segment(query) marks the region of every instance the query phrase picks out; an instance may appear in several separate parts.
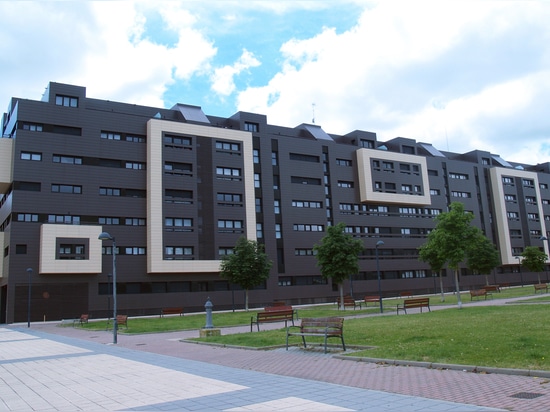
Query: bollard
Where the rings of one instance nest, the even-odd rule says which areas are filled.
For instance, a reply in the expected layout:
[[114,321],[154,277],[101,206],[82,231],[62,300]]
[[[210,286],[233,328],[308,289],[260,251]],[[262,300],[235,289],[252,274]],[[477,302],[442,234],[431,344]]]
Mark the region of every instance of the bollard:
[[204,328],[206,329],[210,329],[214,328],[212,321],[212,311],[213,305],[211,301],[209,296],[206,303],[205,302],[206,320],[206,324]]

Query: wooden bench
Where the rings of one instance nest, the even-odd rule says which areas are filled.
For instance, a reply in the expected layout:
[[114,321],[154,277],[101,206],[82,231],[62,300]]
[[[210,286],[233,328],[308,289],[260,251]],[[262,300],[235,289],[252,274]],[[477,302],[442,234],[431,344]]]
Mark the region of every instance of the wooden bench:
[[412,291],[403,291],[399,293],[399,297],[402,298],[403,298],[407,297],[412,298],[413,294]]
[[340,338],[344,352],[346,350],[343,333],[343,326],[344,318],[338,317],[326,317],[324,318],[304,318],[301,320],[300,331],[292,332],[291,330],[297,326],[287,327],[286,344],[286,350],[288,350],[290,336],[301,336],[305,348],[307,347],[305,337],[308,336],[318,336],[324,338],[324,353],[327,353],[327,344],[328,338]]
[[426,307],[431,313],[429,298],[413,298],[409,299],[405,299],[403,303],[404,304],[399,304],[397,307],[397,315],[401,309],[406,315],[407,313],[407,309],[420,308],[420,312],[422,313],[423,308]]
[[380,298],[381,297],[372,295],[370,296],[365,296],[364,299],[365,304],[368,308],[368,303],[370,303],[379,304],[380,300]]
[[166,315],[176,315],[183,316],[183,307],[172,307],[168,308],[162,308],[161,311],[160,316],[161,318],[165,316]]
[[470,290],[470,296],[472,301],[474,299],[472,298],[477,298],[484,297],[485,301],[487,299],[487,295],[488,296],[492,297],[492,294],[485,289],[480,289],[478,290]]
[[[128,327],[127,325],[128,321],[128,316],[126,315],[117,315],[116,317],[118,329],[121,326],[125,326],[126,330]],[[107,328],[108,330],[110,326],[112,321],[110,318],[107,323]]]
[[[343,302],[344,309],[347,307],[353,307],[355,311],[357,304],[353,297],[349,295],[345,296],[344,295]],[[336,302],[338,306],[338,308],[339,310],[341,306],[340,301],[340,297],[337,297],[337,301]]]
[[87,324],[89,319],[89,315],[87,314],[82,314],[78,320],[79,325],[81,326],[86,323]]
[[539,291],[542,293],[543,289],[545,292],[546,293],[548,293],[548,286],[545,282],[544,284],[534,284],[535,294]]
[[296,320],[298,320],[298,313],[296,309],[289,305],[276,305],[274,306],[265,307],[263,312],[268,312],[287,311],[293,311],[295,321]]
[[483,288],[488,292],[495,292],[500,293],[500,286],[498,285],[485,285]]
[[285,321],[285,328],[290,320],[294,326],[294,314],[295,312],[291,307],[281,306],[278,307],[265,307],[263,312],[258,312],[255,317],[251,317],[250,331],[253,332],[253,325],[256,324],[257,325],[257,329],[259,332],[259,324],[262,323]]

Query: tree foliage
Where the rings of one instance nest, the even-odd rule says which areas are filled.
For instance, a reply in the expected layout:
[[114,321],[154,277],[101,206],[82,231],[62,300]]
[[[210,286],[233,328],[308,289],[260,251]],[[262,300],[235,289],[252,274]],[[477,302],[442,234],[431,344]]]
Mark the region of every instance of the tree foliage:
[[269,274],[272,264],[264,250],[264,246],[256,241],[249,240],[242,236],[237,242],[233,250],[233,254],[224,256],[220,266],[220,277],[228,280],[232,283],[237,284],[245,290],[245,309],[248,310],[248,294],[249,290],[263,282],[269,278]]
[[453,202],[449,207],[449,211],[442,213],[436,217],[436,227],[432,230],[428,236],[427,243],[420,248],[420,258],[428,262],[435,269],[441,269],[445,264],[454,271],[455,277],[455,286],[457,291],[458,303],[459,309],[462,305],[460,298],[458,272],[460,263],[465,260],[469,251],[476,242],[480,235],[483,236],[477,227],[471,226],[471,222],[474,217],[471,213],[465,212],[463,203]]
[[486,284],[489,285],[488,275],[492,270],[500,264],[500,256],[493,243],[492,244],[480,231],[474,243],[467,253],[467,265],[474,273],[483,274],[486,276]]
[[333,282],[339,285],[340,299],[341,304],[343,307],[343,281],[348,278],[351,274],[357,273],[359,269],[358,260],[358,255],[363,249],[363,245],[362,241],[353,238],[349,233],[345,233],[346,224],[340,223],[336,225],[328,227],[326,235],[322,238],[320,242],[313,247],[316,252],[317,263],[320,268],[323,278],[327,279],[331,278]]
[[549,257],[537,247],[533,246],[526,247],[521,255],[523,257],[521,265],[526,267],[530,272],[536,272],[538,276],[538,280],[539,284],[541,283],[540,278],[540,272],[544,271],[546,261]]

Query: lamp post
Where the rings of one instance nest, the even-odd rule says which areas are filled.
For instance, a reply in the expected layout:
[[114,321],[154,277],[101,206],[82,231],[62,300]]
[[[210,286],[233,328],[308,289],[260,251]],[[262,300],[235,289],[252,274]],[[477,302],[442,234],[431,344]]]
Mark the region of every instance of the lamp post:
[[112,277],[112,283],[113,287],[112,291],[113,295],[113,344],[117,344],[117,333],[118,329],[117,314],[117,307],[116,272],[116,243],[115,238],[106,232],[102,232],[99,236],[98,239],[103,241],[108,240],[112,240],[112,254],[113,258]]
[[376,244],[375,250],[376,256],[377,277],[378,283],[379,303],[380,309],[380,313],[383,313],[382,292],[381,291],[381,279],[379,263],[379,254],[378,250],[379,246],[384,245],[384,242],[380,240]]
[[32,272],[33,272],[32,268],[27,268],[28,278],[28,303],[27,312],[28,310],[27,318],[28,328],[30,328],[31,312],[31,300],[32,280]]
[[520,277],[521,281],[521,285],[523,288],[524,284],[523,281],[523,277],[521,267],[521,257],[519,256],[515,256],[515,257],[518,261]]

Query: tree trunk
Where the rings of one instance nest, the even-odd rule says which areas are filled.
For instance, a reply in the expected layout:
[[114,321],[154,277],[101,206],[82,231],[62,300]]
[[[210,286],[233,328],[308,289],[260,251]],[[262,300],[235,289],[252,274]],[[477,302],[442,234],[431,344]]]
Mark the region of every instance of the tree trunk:
[[485,276],[486,284],[488,287],[489,283],[489,275],[487,274]]
[[439,273],[440,293],[441,291],[441,302],[445,302],[445,297],[443,284],[442,271],[441,269],[439,272]]
[[459,270],[457,267],[454,272],[455,272],[455,287],[457,295],[457,304],[459,309],[463,308],[462,307],[462,303],[460,293],[459,280],[458,276],[459,274]]
[[247,289],[245,289],[245,311],[249,311],[249,290]]
[[340,303],[340,310],[345,310],[344,301],[344,296],[343,283],[340,283],[339,285]]

